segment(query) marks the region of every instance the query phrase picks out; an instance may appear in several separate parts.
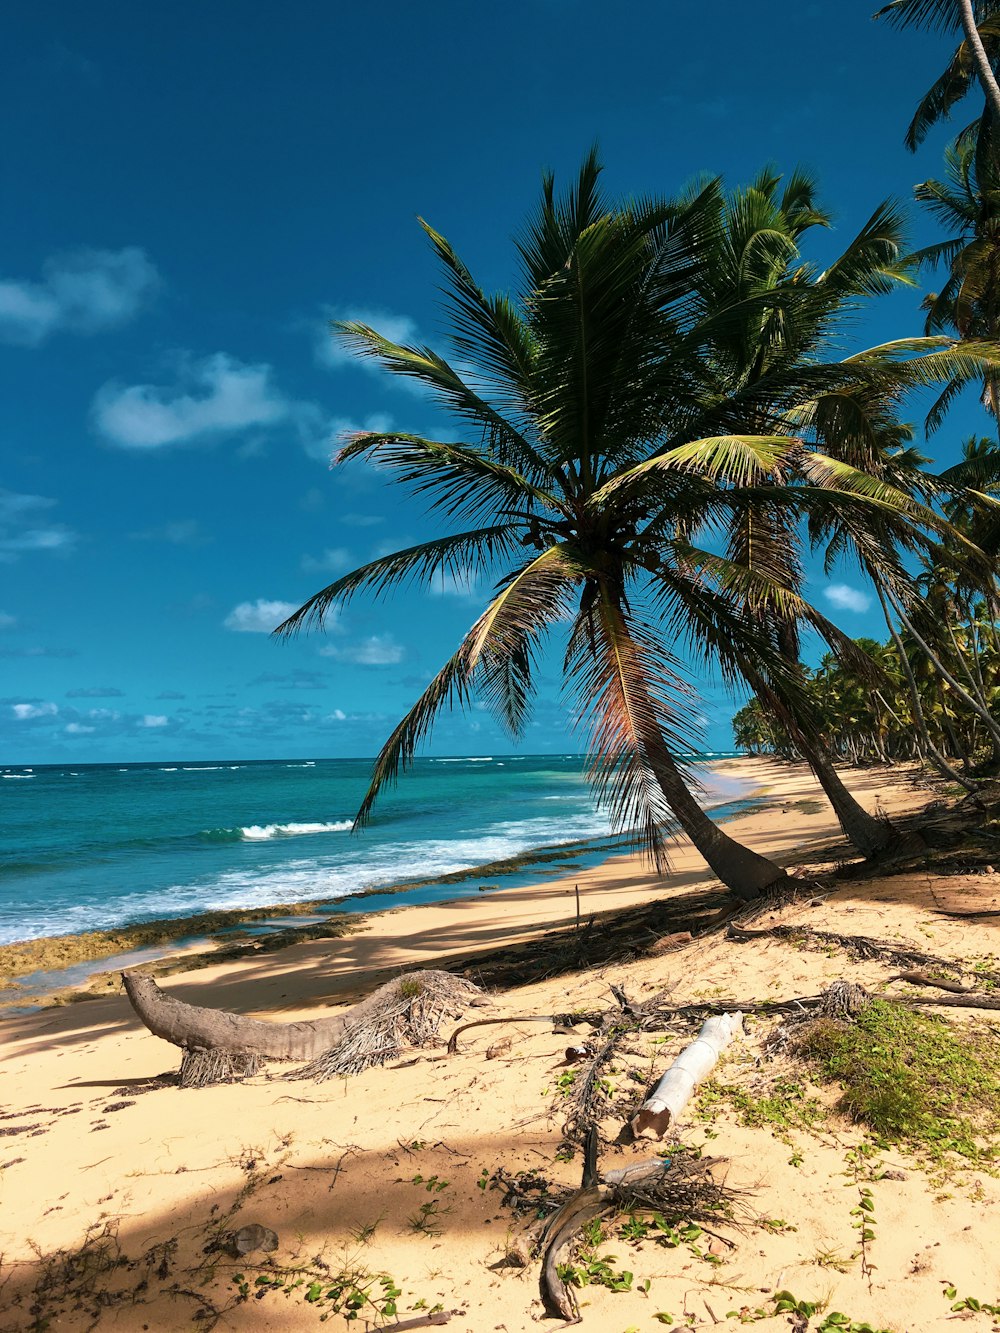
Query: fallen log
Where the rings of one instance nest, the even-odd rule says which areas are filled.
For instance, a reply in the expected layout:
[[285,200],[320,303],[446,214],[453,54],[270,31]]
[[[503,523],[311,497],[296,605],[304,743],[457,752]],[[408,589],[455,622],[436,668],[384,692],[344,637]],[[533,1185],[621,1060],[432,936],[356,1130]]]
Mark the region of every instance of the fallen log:
[[282,1060],[302,1060],[314,1058],[340,1041],[346,1029],[346,1017],[352,1010],[325,1018],[295,1023],[271,1023],[231,1012],[188,1004],[163,991],[150,976],[136,972],[124,972],[122,976],[126,993],[137,1016],[154,1035],[185,1050],[223,1050],[233,1054],[254,1054],[261,1057]]
[[[259,1059],[318,1062],[350,1044],[371,1049],[360,1054],[352,1049],[351,1058],[357,1070],[382,1061],[397,1053],[405,1036],[413,1036],[415,1045],[433,1036],[441,1016],[456,1014],[480,991],[470,981],[440,971],[421,971],[393,979],[352,1007],[327,1017],[289,1023],[267,1022],[231,1012],[188,1004],[164,992],[149,975],[137,972],[123,972],[125,991],[138,1017],[153,1034],[181,1048],[185,1053],[181,1071],[181,1085],[189,1086],[244,1077],[256,1071]],[[419,1025],[409,1034],[405,1020],[411,1012],[419,1016]]]
[[636,1137],[650,1134],[660,1138],[680,1115],[698,1085],[714,1067],[722,1051],[742,1029],[743,1013],[718,1014],[706,1020],[697,1038],[681,1052],[660,1080],[652,1094],[641,1107],[631,1122],[631,1128]]

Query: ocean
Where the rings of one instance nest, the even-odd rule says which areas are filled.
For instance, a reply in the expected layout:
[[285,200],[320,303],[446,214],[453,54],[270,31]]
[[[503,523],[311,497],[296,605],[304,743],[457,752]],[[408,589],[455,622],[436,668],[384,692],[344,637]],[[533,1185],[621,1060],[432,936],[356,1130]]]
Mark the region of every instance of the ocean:
[[[461,886],[436,884],[435,878],[510,858],[525,858],[502,879],[505,884],[564,870],[525,854],[561,846],[581,864],[592,864],[622,849],[591,797],[580,756],[508,756],[422,759],[380,800],[369,828],[353,835],[352,818],[365,792],[370,760],[233,761],[9,767],[0,769],[0,944],[205,912],[319,900],[332,907],[368,909],[380,904],[355,895],[417,879],[425,883],[395,903],[459,896]],[[712,755],[697,762],[709,806],[731,814],[749,803],[742,783],[711,771]]]

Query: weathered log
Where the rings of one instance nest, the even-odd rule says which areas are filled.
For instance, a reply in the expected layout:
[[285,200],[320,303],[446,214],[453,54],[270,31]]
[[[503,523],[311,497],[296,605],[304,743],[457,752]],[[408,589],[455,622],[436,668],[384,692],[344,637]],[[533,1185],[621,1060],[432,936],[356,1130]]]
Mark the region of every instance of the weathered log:
[[690,1099],[695,1088],[714,1067],[722,1050],[729,1044],[735,1034],[742,1031],[742,1012],[715,1015],[706,1020],[697,1038],[684,1049],[669,1068],[631,1122],[632,1131],[638,1137],[648,1133],[660,1138],[677,1119]]
[[422,970],[388,982],[354,1006],[325,1018],[288,1023],[268,1022],[225,1011],[188,1004],[162,991],[151,977],[138,972],[122,973],[126,992],[138,1017],[153,1034],[189,1052],[219,1051],[232,1055],[255,1055],[265,1059],[317,1061],[370,1021],[376,1024],[401,996],[418,998],[425,989],[438,991],[443,987],[474,994],[478,991],[470,982],[439,972]]
[[283,1060],[313,1059],[339,1042],[344,1035],[347,1015],[354,1014],[355,1010],[316,1020],[288,1023],[272,1023],[225,1011],[188,1004],[161,990],[151,976],[137,972],[123,972],[123,980],[126,993],[138,1017],[153,1034],[185,1050],[223,1050],[236,1053],[252,1053],[268,1058]]

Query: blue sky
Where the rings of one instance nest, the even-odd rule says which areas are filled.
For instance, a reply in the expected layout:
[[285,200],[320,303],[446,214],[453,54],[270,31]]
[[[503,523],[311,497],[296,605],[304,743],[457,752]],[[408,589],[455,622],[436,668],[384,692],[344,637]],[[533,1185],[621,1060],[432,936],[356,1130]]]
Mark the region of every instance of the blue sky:
[[[901,142],[915,100],[945,63],[948,39],[893,31],[871,21],[872,0],[693,6],[639,0],[618,9],[589,0],[509,0],[505,5],[292,3],[54,4],[9,10],[2,73],[0,346],[0,763],[371,754],[482,606],[482,590],[457,585],[346,608],[326,634],[278,644],[265,631],[318,587],[377,552],[432,535],[420,504],[367,469],[327,469],[337,434],[372,422],[425,432],[439,426],[420,397],[335,353],[324,330],[329,315],[362,316],[391,334],[440,341],[437,275],[416,215],[444,231],[487,289],[506,287],[512,276],[510,237],[535,199],[543,167],[566,176],[598,139],[613,193],[672,192],[704,170],[741,182],[766,162],[813,167],[839,220],[829,250],[842,245],[882,198],[939,173],[942,133],[914,159]],[[433,746],[438,753],[486,753],[509,748],[485,712],[441,718]],[[879,632],[850,571],[812,585],[815,599],[850,633]],[[920,331],[917,295],[885,300],[856,328],[857,346]],[[555,678],[544,682],[526,750],[574,747]],[[928,449],[942,463],[953,458],[963,435],[990,427],[970,401]],[[729,747],[728,701],[710,684],[704,702],[711,748]],[[913,210],[915,240],[935,237]]]

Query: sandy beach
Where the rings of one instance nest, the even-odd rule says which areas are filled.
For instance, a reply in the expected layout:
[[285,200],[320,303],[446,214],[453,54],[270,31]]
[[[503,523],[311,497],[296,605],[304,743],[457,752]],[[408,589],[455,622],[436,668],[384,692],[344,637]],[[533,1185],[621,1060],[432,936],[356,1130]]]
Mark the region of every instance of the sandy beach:
[[[503,1024],[470,1032],[455,1055],[428,1048],[351,1079],[288,1082],[278,1064],[243,1084],[187,1090],[155,1082],[176,1069],[178,1051],[143,1029],[115,985],[97,999],[3,1018],[0,1072],[0,1329],[310,1328],[322,1319],[339,1328],[345,1316],[309,1294],[342,1273],[368,1294],[354,1327],[377,1326],[376,1305],[394,1307],[384,1322],[419,1320],[437,1306],[460,1330],[527,1330],[545,1320],[535,1264],[511,1260],[534,1216],[519,1216],[505,1180],[544,1181],[550,1189],[579,1186],[581,1163],[561,1149],[567,1104],[566,1035],[543,1023]],[[749,1124],[730,1103],[695,1101],[679,1127],[682,1143],[727,1160],[726,1179],[740,1194],[738,1227],[720,1221],[717,1235],[623,1237],[614,1221],[597,1248],[614,1271],[633,1274],[622,1291],[592,1282],[577,1291],[583,1323],[594,1329],[710,1328],[721,1323],[819,1329],[825,1312],[846,1312],[843,1326],[920,1333],[946,1328],[956,1299],[998,1300],[993,1246],[1000,1182],[986,1170],[922,1166],[902,1151],[869,1148],[861,1131],[806,1079],[802,1096],[819,1098],[826,1112],[814,1125]],[[661,881],[638,858],[624,857],[546,884],[366,916],[355,933],[166,977],[163,988],[185,1000],[288,1022],[352,1002],[406,967],[456,968],[474,977],[477,955],[523,945],[575,922],[577,884],[583,918],[639,907],[711,883],[693,851],[678,843],[673,873]],[[673,986],[678,1003],[718,998],[757,1000],[814,994],[841,976],[895,994],[894,967],[768,938],[736,944],[717,933],[657,957],[641,939],[627,957],[494,993],[476,1018],[608,1009],[612,983],[637,1002]],[[988,916],[964,921],[940,914],[943,900],[981,913],[1000,907],[1000,876],[920,873],[838,880],[835,889],[764,916],[758,925],[805,921],[813,930],[896,939],[966,966],[996,957],[996,926]],[[732,835],[806,874],[837,859],[838,829],[811,773],[769,761],[740,760],[728,768],[770,795],[768,805],[728,823]],[[601,1170],[649,1156],[657,1145],[615,1143],[627,1097],[633,1101],[685,1043],[681,1037],[641,1033],[615,1057]],[[861,801],[890,815],[918,810],[933,795],[905,770],[845,773]],[[718,1079],[752,1089],[768,1077],[761,1042],[774,1021],[756,1017],[724,1056]],[[253,1224],[277,1233],[277,1249],[232,1258],[219,1239]],[[970,1329],[997,1327],[997,1315],[965,1308]],[[866,1198],[872,1237],[859,1242],[858,1209]],[[801,1309],[779,1308],[781,1291],[792,1292]]]

